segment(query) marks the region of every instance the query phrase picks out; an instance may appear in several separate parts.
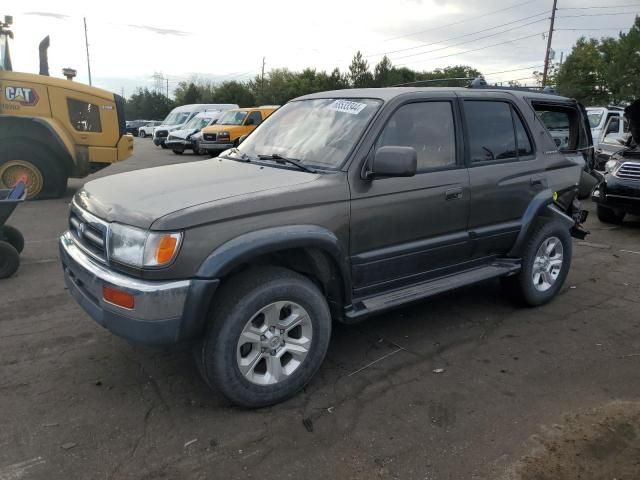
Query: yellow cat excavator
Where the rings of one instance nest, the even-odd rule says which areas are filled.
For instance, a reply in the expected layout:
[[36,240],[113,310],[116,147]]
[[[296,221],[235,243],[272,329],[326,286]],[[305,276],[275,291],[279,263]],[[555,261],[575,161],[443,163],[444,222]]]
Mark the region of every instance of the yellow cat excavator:
[[65,194],[68,177],[80,178],[116,162],[127,159],[133,153],[133,137],[125,133],[124,99],[120,96],[104,90],[72,81],[75,71],[64,68],[66,79],[50,77],[47,56],[49,36],[40,43],[40,73],[36,74],[13,72],[9,50],[9,40],[13,38],[11,28],[13,18],[5,15],[4,21],[0,21],[0,188],[11,188],[19,178],[26,176],[28,198],[56,198]]

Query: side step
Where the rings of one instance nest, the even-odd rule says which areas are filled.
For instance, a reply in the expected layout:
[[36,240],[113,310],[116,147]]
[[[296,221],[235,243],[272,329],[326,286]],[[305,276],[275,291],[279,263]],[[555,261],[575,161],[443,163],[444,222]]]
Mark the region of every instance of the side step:
[[517,273],[521,269],[520,261],[515,259],[504,259],[479,267],[474,268],[443,277],[438,278],[378,295],[354,300],[353,306],[345,314],[347,321],[355,321],[364,316],[374,313],[394,308],[400,305],[429,297],[464,286],[490,279]]

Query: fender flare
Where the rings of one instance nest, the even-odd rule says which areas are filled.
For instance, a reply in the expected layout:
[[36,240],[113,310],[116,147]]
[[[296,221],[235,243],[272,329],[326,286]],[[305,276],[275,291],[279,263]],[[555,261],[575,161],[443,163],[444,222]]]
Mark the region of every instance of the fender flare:
[[262,255],[295,248],[312,248],[320,250],[328,254],[335,264],[341,274],[345,299],[350,298],[350,271],[347,257],[344,252],[336,235],[328,229],[315,225],[287,225],[258,230],[241,235],[217,247],[202,263],[196,275],[198,278],[219,279],[231,272],[234,268],[255,258]]
[[553,201],[553,192],[549,189],[545,189],[537,194],[530,202],[521,220],[521,228],[519,233],[513,246],[507,255],[513,257],[517,257],[521,255],[522,250],[531,231],[534,227],[535,222],[537,218],[545,213],[548,206],[552,205]]

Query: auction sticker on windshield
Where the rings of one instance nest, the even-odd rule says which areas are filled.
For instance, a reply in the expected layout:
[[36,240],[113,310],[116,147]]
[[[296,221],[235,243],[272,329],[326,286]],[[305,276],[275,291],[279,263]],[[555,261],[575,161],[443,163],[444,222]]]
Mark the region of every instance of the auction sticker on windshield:
[[366,104],[345,100],[337,100],[327,106],[329,107],[327,108],[341,112],[346,113],[357,115],[367,106]]

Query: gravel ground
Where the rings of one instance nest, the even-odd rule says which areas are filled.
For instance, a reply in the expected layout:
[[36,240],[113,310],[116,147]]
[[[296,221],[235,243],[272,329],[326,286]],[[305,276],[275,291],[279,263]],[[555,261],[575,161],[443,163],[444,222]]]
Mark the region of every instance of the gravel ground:
[[[592,215],[587,224],[592,233],[587,242],[575,242],[573,266],[563,290],[555,301],[539,309],[517,309],[504,298],[496,281],[479,284],[351,326],[336,325],[328,357],[315,380],[298,397],[278,406],[252,411],[235,408],[199,379],[188,348],[162,349],[133,346],[93,323],[65,291],[57,251],[57,237],[64,230],[69,199],[83,181],[73,180],[65,199],[26,203],[18,208],[11,222],[25,233],[27,243],[18,275],[0,284],[0,480],[32,479],[247,478],[458,479],[555,480],[640,478],[640,313],[640,221],[631,219],[621,226],[603,225]],[[203,160],[190,154],[180,156],[155,148],[148,139],[137,139],[134,157],[95,176],[182,161]]]

